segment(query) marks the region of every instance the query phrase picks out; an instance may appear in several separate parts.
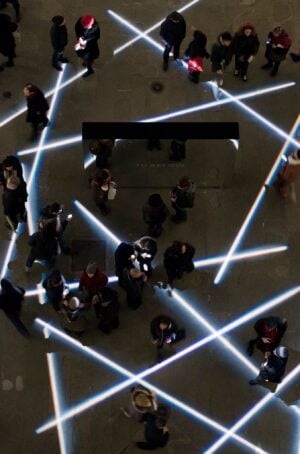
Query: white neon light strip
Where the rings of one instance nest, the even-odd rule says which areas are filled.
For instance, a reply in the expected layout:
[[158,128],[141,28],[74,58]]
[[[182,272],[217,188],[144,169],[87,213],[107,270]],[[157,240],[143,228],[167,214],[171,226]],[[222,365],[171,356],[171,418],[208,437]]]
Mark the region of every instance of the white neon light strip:
[[209,449],[205,451],[206,454],[210,454],[214,453],[238,430],[244,425],[264,407],[266,406],[273,397],[281,392],[283,388],[285,388],[300,372],[300,365],[298,365],[289,373],[278,387],[274,393],[269,393],[263,398],[255,405],[241,418],[229,429],[229,431],[213,444]]
[[[143,385],[153,390],[157,395],[198,419],[217,430],[223,433],[227,433],[227,429],[223,426],[215,421],[199,412],[153,385],[137,377],[142,374],[135,375],[128,370],[101,354],[86,346],[84,346],[79,342],[57,329],[46,323],[40,319],[36,319],[36,322],[40,325],[47,328],[56,335],[70,344],[74,345],[77,348],[95,359],[99,362],[106,364],[107,366],[130,378],[119,385],[117,385],[119,388],[125,384],[129,386],[137,381]],[[267,453],[265,451],[241,437],[235,434],[231,435],[235,440],[259,453]],[[53,427],[59,421],[61,422],[74,416],[75,415],[74,410],[70,410],[60,416],[60,418],[55,418],[54,422],[46,424],[48,428]],[[35,431],[39,434],[45,431],[45,426],[40,427]],[[86,402],[81,405],[83,406],[89,404],[89,405],[86,409],[91,407],[91,404]]]
[[62,422],[59,420],[61,416],[60,402],[59,401],[57,381],[56,372],[54,361],[53,353],[47,353],[47,359],[49,374],[50,383],[51,387],[55,416],[58,421],[57,426],[58,437],[60,450],[60,454],[67,454],[66,444]]
[[[142,38],[143,38],[148,34],[159,27],[160,27],[161,23],[166,19],[164,18],[157,22],[149,28],[144,31],[139,33],[139,35],[125,43],[125,44],[117,48],[113,53],[115,55],[122,51],[126,48],[130,46],[134,43]],[[197,3],[201,0],[193,0],[181,8],[177,10],[180,13],[186,10],[192,6]]]
[[[82,135],[75,135],[74,137],[70,137],[70,138],[51,142],[44,145],[43,149],[46,150],[54,149],[65,146],[70,145],[81,142],[82,140]],[[33,153],[37,153],[38,147],[33,147],[17,152],[18,157],[19,156],[23,156],[28,155]]]
[[[254,202],[243,223],[237,235],[228,252],[228,253],[219,270],[214,281],[215,284],[219,284],[226,270],[231,259],[244,236],[248,227],[256,212],[265,194],[266,190],[266,186],[272,179],[277,169],[282,157],[285,153],[289,145],[289,141],[286,141],[277,158],[269,173],[260,190]],[[290,134],[290,138],[294,135],[297,130],[300,116],[299,116],[294,124]]]
[[2,279],[6,274],[7,270],[8,264],[10,261],[13,251],[16,242],[17,236],[18,236],[16,232],[13,232],[5,258],[2,266],[0,278]]
[[[70,410],[62,415],[62,420],[66,420],[100,402],[122,390],[134,383],[152,374],[196,350],[214,340],[220,336],[225,334],[241,326],[247,322],[255,318],[265,312],[277,306],[300,292],[300,286],[297,286],[286,291],[252,309],[207,337],[204,338],[185,348],[179,352],[160,363],[155,365],[150,368],[143,371],[138,374],[133,378],[114,386],[108,390],[100,394],[81,404],[75,406]],[[68,341],[77,346],[77,341],[70,339],[66,335],[42,320],[40,319],[36,319],[37,323],[43,327],[48,326],[53,332],[57,332],[60,337],[66,336]],[[37,433],[40,433],[53,427],[56,425],[56,421],[53,420],[37,429]],[[80,347],[86,352],[87,347]],[[95,351],[93,354],[99,355]]]

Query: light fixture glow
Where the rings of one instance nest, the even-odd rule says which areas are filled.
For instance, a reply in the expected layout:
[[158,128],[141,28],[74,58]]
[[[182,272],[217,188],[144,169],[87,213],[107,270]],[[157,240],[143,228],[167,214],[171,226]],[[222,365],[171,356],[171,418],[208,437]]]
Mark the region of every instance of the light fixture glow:
[[[290,141],[286,141],[265,180],[255,200],[242,225],[237,235],[228,252],[226,257],[221,266],[218,272],[214,281],[215,284],[219,284],[227,268],[232,257],[236,251],[246,232],[255,214],[261,203],[266,192],[266,186],[269,185],[277,169],[281,162],[281,158],[285,153],[288,148]],[[300,115],[294,124],[290,134],[290,138],[294,135],[297,130],[300,119]]]
[[[43,150],[57,149],[58,148],[63,147],[81,142],[82,140],[82,135],[75,135],[69,138],[51,142],[46,144],[43,146]],[[19,156],[23,156],[35,153],[38,151],[38,147],[33,147],[17,152],[18,157]]]
[[9,243],[8,249],[6,253],[5,258],[3,262],[2,268],[0,277],[1,279],[6,275],[8,264],[10,261],[13,251],[16,241],[17,237],[17,233],[15,232],[13,232],[11,239]]

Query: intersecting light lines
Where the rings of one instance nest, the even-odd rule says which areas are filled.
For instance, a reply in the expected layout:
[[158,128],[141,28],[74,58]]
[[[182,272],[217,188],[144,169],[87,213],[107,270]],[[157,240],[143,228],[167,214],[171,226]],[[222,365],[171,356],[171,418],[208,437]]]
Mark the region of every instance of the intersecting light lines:
[[[60,403],[61,399],[59,397],[59,389],[57,376],[56,371],[56,367],[54,357],[54,353],[47,353],[47,359],[49,374],[49,378],[51,387],[55,417],[59,420],[61,416],[61,412]],[[63,422],[59,421],[57,424],[57,428],[60,450],[60,454],[67,454],[66,441],[65,436],[65,432],[63,426]]]
[[[133,383],[150,375],[175,362],[219,337],[239,327],[260,315],[272,309],[296,295],[300,292],[300,285],[287,290],[260,304],[215,332],[185,348],[162,362],[151,367],[137,374],[134,379],[126,380],[125,382],[116,385],[103,392],[97,394],[72,407],[73,408],[62,415],[61,420],[66,420],[108,398],[129,386]],[[57,331],[60,336],[76,345],[77,341],[70,339],[66,335],[42,320],[37,319],[38,324],[44,327]],[[56,426],[56,420],[52,420],[45,424],[36,431],[40,433]],[[86,347],[82,347],[80,343],[80,350],[86,352]],[[95,354],[98,355],[97,351]]]
[[[130,40],[123,45],[114,50],[113,54],[115,55],[119,53],[134,43],[142,38],[143,38],[148,34],[159,27],[160,27],[161,23],[166,19],[164,18],[157,22],[149,28],[144,31],[142,31],[138,32],[138,36]],[[192,6],[197,3],[201,0],[193,0],[177,10],[180,14]]]
[[[282,157],[286,152],[291,142],[287,140],[280,151],[277,158],[274,163],[263,184],[254,202],[243,223],[228,252],[226,257],[221,266],[218,272],[214,281],[215,284],[219,284],[229,264],[232,257],[236,251],[242,240],[261,203],[266,192],[266,188],[271,182],[281,162]],[[290,137],[294,136],[297,130],[300,120],[300,115],[296,120],[290,133]]]
[[[122,383],[117,385],[119,391],[137,382],[149,388],[162,398],[177,407],[213,428],[223,433],[227,433],[227,429],[225,427],[182,402],[160,389],[154,386],[141,378],[141,374],[136,375],[105,356],[86,346],[84,346],[78,341],[72,338],[61,331],[40,319],[36,319],[36,321],[41,327],[46,327],[54,334],[65,341],[89,356],[93,357],[98,362],[103,363],[114,370],[129,378]],[[60,416],[60,418],[56,418],[43,426],[40,427],[35,431],[39,434],[56,425],[58,421],[62,422],[75,416],[78,412],[75,411],[76,407],[68,411],[67,411]],[[267,453],[265,451],[238,435],[234,433],[232,438],[256,452],[263,453]],[[81,404],[81,412],[86,409],[99,402],[99,397],[96,396],[91,398],[91,401]],[[106,392],[106,397],[109,393],[111,395],[114,387]]]
[[259,411],[268,404],[270,400],[275,396],[273,395],[278,395],[282,390],[284,388],[300,373],[300,365],[298,365],[287,375],[281,384],[279,384],[275,392],[268,394],[263,398],[255,405],[242,417],[233,425],[231,429],[212,445],[209,449],[204,452],[207,454],[211,454],[216,452],[230,437],[232,435],[250,420],[254,416],[256,416]]

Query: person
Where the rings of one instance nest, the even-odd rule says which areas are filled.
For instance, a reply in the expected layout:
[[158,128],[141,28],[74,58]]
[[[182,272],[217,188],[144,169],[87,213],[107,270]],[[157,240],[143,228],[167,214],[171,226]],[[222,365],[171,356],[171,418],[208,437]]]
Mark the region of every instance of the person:
[[170,149],[171,147],[170,159],[173,161],[181,161],[185,159],[186,157],[186,149],[185,147],[186,139],[181,138],[183,139],[175,139],[171,140]]
[[25,291],[22,287],[15,286],[7,279],[3,278],[1,281],[0,306],[6,316],[16,328],[20,334],[27,338],[29,337],[29,333],[25,325],[21,322],[20,317],[21,309],[24,298]]
[[203,70],[203,60],[204,58],[208,59],[210,56],[206,49],[207,39],[205,34],[199,30],[196,30],[193,26],[193,40],[189,44],[187,48],[184,53],[184,60],[188,60],[188,78],[195,84],[199,83],[200,74]]
[[26,185],[24,181],[21,183],[18,177],[14,176],[10,176],[7,180],[6,185],[4,188],[2,196],[2,201],[5,215],[8,227],[13,231],[17,230],[19,222],[26,222],[26,213],[25,202],[27,201],[28,193],[27,195]]
[[96,262],[90,261],[85,269],[81,272],[79,282],[79,291],[81,295],[81,299],[85,301],[90,304],[94,296],[98,294],[98,292],[106,286],[108,282],[108,278],[104,273],[100,271]]
[[108,195],[112,178],[110,171],[107,169],[100,169],[91,180],[92,193],[93,199],[95,203],[99,209],[102,215],[107,215],[110,211],[108,205]]
[[82,336],[87,327],[88,323],[86,318],[83,312],[84,307],[85,307],[84,303],[80,302],[79,298],[75,296],[71,291],[64,299],[61,304],[61,308],[63,315],[63,320],[62,324],[66,333],[78,338]]
[[185,271],[189,273],[194,270],[193,257],[195,252],[195,248],[191,244],[175,240],[172,245],[167,248],[164,254],[164,264],[168,278],[168,286],[167,286],[169,293],[173,285],[174,279],[180,279]]
[[144,222],[148,225],[148,234],[152,237],[156,238],[160,236],[162,231],[162,225],[166,219],[169,215],[169,211],[167,207],[158,193],[150,195],[147,201],[143,206],[142,210],[143,218]]
[[14,9],[15,10],[16,22],[19,22],[21,18],[20,11],[20,7],[19,0],[1,0],[0,3],[0,10],[6,8],[7,4],[7,3],[11,3]]
[[54,202],[54,203],[47,205],[41,210],[40,215],[39,222],[44,225],[48,224],[52,224],[57,236],[58,241],[61,252],[67,255],[71,253],[71,248],[67,246],[63,238],[64,232],[69,222],[66,218],[63,222],[61,219],[61,215],[63,211],[64,206],[58,202]]
[[12,22],[10,16],[1,13],[0,16],[0,53],[9,59],[4,64],[4,66],[9,67],[14,67],[14,58],[16,57],[15,50],[16,45],[15,40],[13,33],[17,30],[18,27],[16,23]]
[[172,189],[171,194],[171,199],[172,207],[175,211],[175,215],[171,215],[171,220],[176,223],[179,223],[187,220],[187,213],[186,208],[192,208],[194,205],[196,186],[194,182],[187,176],[183,176],[185,177],[180,178],[176,186]]
[[59,71],[62,71],[61,63],[69,63],[68,59],[64,57],[64,49],[68,42],[68,35],[65,18],[59,15],[55,15],[52,19],[53,24],[51,28],[50,33],[51,43],[53,48],[52,63],[53,68]]
[[260,319],[255,323],[254,328],[257,334],[256,338],[249,341],[247,349],[247,355],[252,356],[255,346],[265,354],[270,352],[274,350],[279,344],[286,330],[287,326],[287,319],[280,317],[271,316],[264,318]]
[[174,59],[176,63],[180,66],[183,64],[179,58],[180,48],[181,43],[185,37],[186,33],[186,25],[185,20],[181,14],[175,11],[169,14],[161,25],[160,31],[160,35],[165,43],[165,48],[163,56],[163,70],[167,71],[168,67],[169,55],[173,46]]
[[240,27],[238,31],[235,33],[233,41],[233,52],[235,56],[235,65],[234,76],[241,76],[243,81],[246,82],[248,78],[247,77],[247,73],[249,65],[253,60],[255,54],[257,54],[260,44],[254,27],[251,23],[246,23]]
[[26,262],[25,271],[28,272],[30,271],[35,260],[39,259],[45,261],[50,269],[55,262],[55,258],[59,253],[59,246],[56,231],[51,223],[44,225],[39,222],[38,231],[29,237],[28,243],[31,247],[31,249]]
[[67,288],[65,278],[59,270],[55,269],[42,281],[42,285],[45,290],[48,303],[50,303],[57,312],[61,312],[61,304],[64,296],[64,292],[65,292]]
[[92,66],[93,61],[99,57],[99,51],[98,42],[97,42],[100,38],[100,28],[94,17],[88,14],[80,17],[75,25],[75,33],[77,38],[77,42],[75,48],[77,55],[84,61],[83,65],[87,67],[87,71],[83,75],[82,77],[85,78],[94,73],[94,70]]
[[268,62],[261,67],[262,70],[273,69],[270,73],[271,76],[275,76],[282,61],[284,61],[292,43],[291,39],[288,35],[286,31],[280,26],[273,28],[273,31],[270,31],[266,42],[266,47],[265,56]]
[[211,51],[211,57],[212,73],[214,74],[214,78],[218,86],[222,87],[224,82],[223,78],[225,70],[231,61],[233,52],[232,45],[232,36],[227,30],[218,36],[216,41],[213,45]]
[[115,273],[118,278],[118,283],[120,287],[124,287],[123,278],[123,271],[125,268],[129,270],[135,267],[133,263],[136,258],[134,247],[130,244],[122,241],[116,249],[114,254],[115,264]]
[[118,293],[113,289],[109,287],[105,287],[99,289],[98,293],[92,298],[92,304],[94,307],[96,316],[99,321],[98,327],[100,331],[107,335],[111,333],[112,329],[115,329],[119,327],[119,314],[120,304],[118,300]]
[[158,361],[161,361],[163,357],[163,349],[164,345],[169,345],[179,341],[185,338],[185,329],[179,329],[175,321],[171,317],[164,315],[159,315],[152,319],[150,326],[150,331],[152,339],[152,343],[156,346],[157,356]]
[[108,159],[112,154],[113,149],[115,144],[115,139],[96,139],[98,140],[94,140],[90,141],[89,146],[89,150],[92,154],[96,156],[96,167],[99,169],[103,169],[107,167],[108,167]]
[[21,184],[24,180],[23,177],[23,171],[22,166],[19,159],[12,155],[8,155],[2,162],[0,166],[0,185],[4,186],[5,188],[7,180],[7,179],[12,176],[20,178],[19,179]]
[[169,409],[164,405],[160,404],[157,409],[154,413],[147,412],[143,417],[143,421],[145,424],[145,431],[144,435],[146,441],[142,442],[136,442],[135,444],[139,449],[146,450],[154,450],[158,448],[161,448],[166,446],[169,440],[169,430],[166,424],[169,416]]
[[128,268],[129,267],[124,267],[122,275],[122,280],[123,288],[125,289],[127,297],[127,303],[130,308],[134,310],[138,309],[138,308],[142,303],[142,292],[144,284],[147,280],[147,276],[146,273],[139,270],[134,267]]
[[128,406],[120,408],[124,415],[129,418],[132,418],[138,422],[142,422],[143,418],[146,413],[151,413],[156,411],[158,407],[157,398],[154,392],[140,385],[138,385],[131,388],[130,393],[130,401]]
[[286,365],[288,358],[288,349],[283,346],[278,346],[270,353],[265,363],[261,365],[259,374],[256,378],[249,381],[249,385],[256,385],[264,382],[281,383],[283,377],[285,372]]
[[288,158],[288,161],[285,163],[283,165],[277,176],[277,178],[274,184],[275,189],[277,190],[281,197],[286,198],[290,195],[291,191],[291,184],[300,179],[300,148],[291,154]]
[[152,262],[157,252],[157,242],[152,237],[148,236],[144,236],[139,239],[133,243],[134,248],[136,253],[136,259],[139,263],[141,271],[145,273],[147,277],[151,277],[153,269],[152,268]]
[[39,131],[40,124],[42,128],[46,127],[49,122],[46,113],[49,109],[48,103],[44,95],[40,89],[31,83],[27,83],[23,90],[24,95],[27,101],[27,109],[26,122],[31,123],[32,127],[32,135],[30,139],[33,140],[37,138]]

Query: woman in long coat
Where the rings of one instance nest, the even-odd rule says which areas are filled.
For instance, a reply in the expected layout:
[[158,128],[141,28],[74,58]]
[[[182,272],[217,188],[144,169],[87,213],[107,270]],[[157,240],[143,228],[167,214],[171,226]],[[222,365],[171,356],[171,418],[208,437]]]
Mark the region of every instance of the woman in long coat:
[[100,28],[94,17],[90,15],[83,15],[77,22],[75,26],[75,33],[77,38],[77,42],[75,48],[78,57],[82,58],[87,69],[86,73],[83,74],[83,77],[87,77],[94,72],[92,65],[93,61],[99,57],[99,51],[98,42],[97,42],[100,38]]

